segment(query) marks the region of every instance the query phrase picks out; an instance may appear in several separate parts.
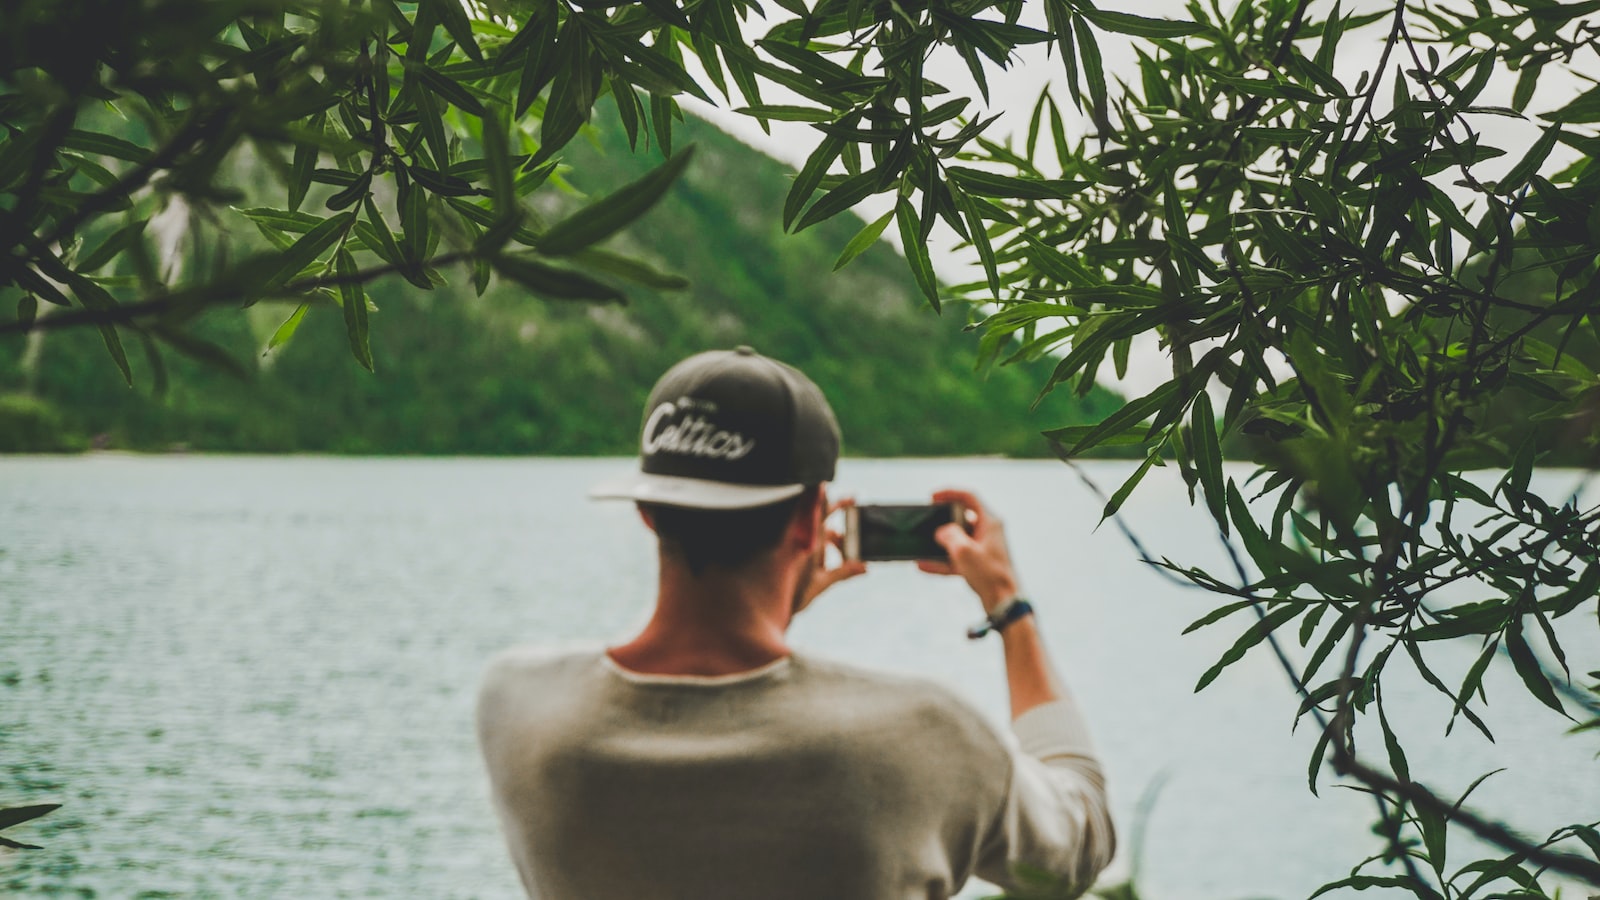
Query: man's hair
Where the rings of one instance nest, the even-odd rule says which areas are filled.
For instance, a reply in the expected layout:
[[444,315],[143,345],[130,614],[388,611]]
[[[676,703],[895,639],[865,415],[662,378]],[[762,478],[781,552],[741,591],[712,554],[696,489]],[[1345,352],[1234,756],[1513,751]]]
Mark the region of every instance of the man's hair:
[[744,509],[720,510],[678,507],[646,503],[638,504],[650,516],[654,529],[664,548],[684,561],[692,573],[698,576],[709,566],[736,571],[777,545],[797,509],[814,502],[818,488],[810,485],[797,496],[768,505]]

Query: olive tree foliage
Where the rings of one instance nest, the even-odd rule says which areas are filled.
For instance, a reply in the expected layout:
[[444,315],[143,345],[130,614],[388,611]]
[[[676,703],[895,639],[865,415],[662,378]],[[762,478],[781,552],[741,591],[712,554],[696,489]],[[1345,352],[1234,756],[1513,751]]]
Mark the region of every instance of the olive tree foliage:
[[[370,370],[365,283],[389,275],[426,292],[444,283],[447,266],[462,266],[480,294],[495,273],[555,300],[619,301],[617,280],[680,288],[683,280],[593,245],[645,213],[691,157],[681,153],[646,177],[549,225],[526,199],[549,184],[563,147],[577,132],[601,85],[596,69],[549,51],[535,28],[516,31],[503,6],[470,10],[458,0],[353,3],[336,0],[118,0],[63,4],[27,1],[0,6],[0,287],[19,299],[1,334],[86,324],[100,328],[113,361],[132,382],[124,338],[142,343],[159,378],[161,347],[233,367],[227,356],[189,331],[195,317],[216,306],[291,301],[272,346],[289,339],[314,302],[342,306],[353,354]],[[653,90],[655,116],[673,111],[670,93],[693,86],[665,49],[648,46],[648,23],[617,26],[584,52],[608,62],[604,85],[644,109],[633,84]],[[671,129],[658,128],[664,148]]]
[[[1599,204],[1600,87],[1541,108],[1540,79],[1595,71],[1600,0],[1403,0],[1359,10],[1308,0],[1195,1],[1178,20],[1076,0],[365,0],[104,0],[77,4],[7,3],[0,33],[0,284],[21,300],[0,333],[90,324],[126,371],[122,339],[214,357],[187,329],[204,311],[268,300],[292,303],[275,341],[292,335],[306,303],[340,304],[357,358],[370,364],[363,283],[390,276],[427,290],[457,272],[481,289],[497,273],[551,299],[617,300],[617,278],[674,285],[675,279],[598,246],[645,211],[687,162],[671,145],[677,96],[697,96],[765,121],[809,123],[820,141],[791,184],[783,224],[798,231],[880,196],[888,209],[841,251],[841,266],[894,226],[917,284],[933,308],[957,299],[974,312],[986,363],[1057,357],[1048,389],[1080,390],[1137,359],[1135,340],[1158,340],[1171,377],[1099,424],[1050,432],[1065,458],[1114,444],[1144,457],[1104,507],[1110,517],[1153,466],[1176,465],[1235,562],[1224,574],[1146,553],[1166,574],[1216,594],[1216,609],[1194,625],[1249,621],[1197,689],[1249,652],[1274,652],[1318,741],[1309,767],[1312,790],[1326,769],[1373,796],[1383,848],[1337,887],[1393,887],[1444,900],[1553,891],[1550,873],[1600,886],[1600,831],[1583,821],[1529,839],[1411,770],[1383,707],[1385,674],[1408,665],[1437,690],[1454,723],[1491,734],[1482,680],[1492,666],[1514,670],[1532,702],[1595,729],[1600,675],[1566,650],[1600,613],[1600,510],[1591,496],[1545,496],[1532,472],[1542,461],[1593,466],[1600,424]],[[669,152],[658,171],[553,224],[526,199],[558,182],[560,151],[594,115],[616,116],[635,143]],[[1033,44],[1060,76],[1038,99],[989,96],[989,77]],[[972,284],[942,288],[927,243],[937,227],[964,240],[982,273]],[[271,199],[246,208],[230,177],[243,159],[272,174]],[[180,254],[158,249],[150,217],[165,207],[190,218]],[[1447,835],[1467,831],[1500,847],[1503,856],[1450,860]],[[234,246],[222,220],[253,222],[272,248]],[[1136,65],[1108,72],[1101,44],[1131,40]],[[1463,673],[1439,662],[1441,644],[1470,644],[1474,661]],[[1254,459],[1253,475],[1222,466],[1225,445]],[[945,55],[960,61],[962,86],[935,70]],[[1352,46],[1375,44],[1377,57],[1352,69]]]

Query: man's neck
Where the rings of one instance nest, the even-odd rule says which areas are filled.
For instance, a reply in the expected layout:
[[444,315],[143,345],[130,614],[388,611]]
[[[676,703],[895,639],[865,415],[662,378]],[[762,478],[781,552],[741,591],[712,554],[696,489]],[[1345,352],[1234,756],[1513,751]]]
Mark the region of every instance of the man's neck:
[[793,579],[780,572],[760,567],[735,573],[712,568],[695,575],[679,561],[663,556],[655,611],[646,627],[631,642],[607,650],[613,660],[628,670],[649,674],[726,675],[758,668],[790,654],[785,635],[792,611]]

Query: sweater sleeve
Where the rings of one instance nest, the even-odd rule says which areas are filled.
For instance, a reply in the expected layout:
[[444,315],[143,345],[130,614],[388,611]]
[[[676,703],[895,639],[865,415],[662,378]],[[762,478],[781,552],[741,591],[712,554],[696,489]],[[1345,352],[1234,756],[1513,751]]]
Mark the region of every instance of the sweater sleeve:
[[1057,897],[1076,896],[1089,888],[1100,871],[1108,865],[1116,847],[1102,770],[1094,753],[1082,715],[1069,696],[1029,710],[1011,723],[1021,749],[1012,754],[1012,772],[1005,800],[989,832],[975,872],[979,877],[1025,896],[1031,890]]

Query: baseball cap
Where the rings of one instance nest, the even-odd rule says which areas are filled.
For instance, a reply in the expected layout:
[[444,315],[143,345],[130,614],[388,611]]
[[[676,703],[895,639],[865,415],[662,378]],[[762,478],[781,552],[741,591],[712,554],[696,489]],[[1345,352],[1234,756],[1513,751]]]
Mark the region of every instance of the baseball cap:
[[834,413],[819,388],[799,370],[742,346],[735,349],[702,352],[677,363],[658,380],[647,401],[642,425],[640,470],[632,476],[596,486],[589,496],[598,499],[625,499],[674,506],[707,509],[741,509],[767,505],[798,495],[807,487],[833,479],[841,441]]

